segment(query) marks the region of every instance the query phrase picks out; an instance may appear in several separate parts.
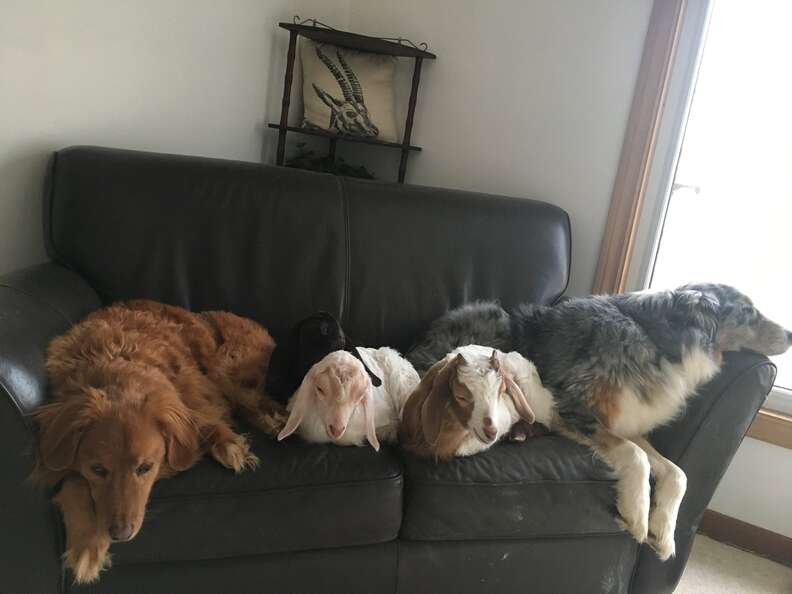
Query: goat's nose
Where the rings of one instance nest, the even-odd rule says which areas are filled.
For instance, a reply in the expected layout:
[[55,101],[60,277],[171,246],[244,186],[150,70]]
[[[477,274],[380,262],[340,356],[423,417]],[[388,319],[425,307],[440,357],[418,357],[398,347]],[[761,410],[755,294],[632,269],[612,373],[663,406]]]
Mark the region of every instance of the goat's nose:
[[485,436],[490,442],[494,441],[497,436],[497,429],[490,424],[489,426],[484,426],[483,431]]
[[134,531],[133,527],[131,523],[113,523],[109,529],[109,534],[112,540],[117,541],[126,541],[131,539]]
[[493,422],[491,418],[492,417],[487,416],[483,418],[483,422],[485,427],[489,427],[492,426]]
[[328,427],[328,431],[331,437],[336,439],[340,437],[343,433],[345,429],[345,425],[341,425],[329,424]]

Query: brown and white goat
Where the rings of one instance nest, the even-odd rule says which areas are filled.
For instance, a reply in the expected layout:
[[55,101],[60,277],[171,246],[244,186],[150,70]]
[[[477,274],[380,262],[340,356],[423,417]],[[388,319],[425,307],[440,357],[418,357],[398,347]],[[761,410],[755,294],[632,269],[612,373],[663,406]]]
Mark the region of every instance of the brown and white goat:
[[406,449],[420,456],[446,459],[456,456],[468,456],[485,450],[509,433],[518,422],[549,424],[553,409],[552,396],[543,386],[532,363],[517,353],[505,353],[478,345],[469,345],[454,350],[430,368],[405,405],[401,431],[401,441]]

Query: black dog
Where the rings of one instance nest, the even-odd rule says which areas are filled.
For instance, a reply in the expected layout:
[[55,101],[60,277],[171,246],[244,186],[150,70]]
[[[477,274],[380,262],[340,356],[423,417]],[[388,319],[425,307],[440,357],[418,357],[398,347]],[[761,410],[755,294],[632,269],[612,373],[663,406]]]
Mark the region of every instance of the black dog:
[[285,405],[298,388],[311,367],[333,351],[343,350],[350,353],[361,361],[375,387],[380,386],[382,382],[365,364],[350,338],[346,335],[338,321],[329,313],[321,311],[308,316],[295,325],[287,339],[280,341],[272,354],[266,376],[265,390],[272,399]]

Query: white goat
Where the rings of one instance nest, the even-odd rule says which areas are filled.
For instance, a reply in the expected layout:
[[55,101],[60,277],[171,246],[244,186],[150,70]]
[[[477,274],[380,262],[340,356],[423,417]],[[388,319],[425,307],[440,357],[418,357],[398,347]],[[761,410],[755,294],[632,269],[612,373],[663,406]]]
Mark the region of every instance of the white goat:
[[420,381],[414,367],[396,351],[386,346],[378,349],[357,347],[358,352],[372,373],[382,380],[382,386],[374,387],[361,361],[347,351],[333,351],[312,367],[289,402],[290,417],[278,437],[279,441],[296,431],[305,440],[317,443],[331,442],[340,445],[364,445],[366,441],[378,451],[380,441],[391,442],[396,440],[404,403]]

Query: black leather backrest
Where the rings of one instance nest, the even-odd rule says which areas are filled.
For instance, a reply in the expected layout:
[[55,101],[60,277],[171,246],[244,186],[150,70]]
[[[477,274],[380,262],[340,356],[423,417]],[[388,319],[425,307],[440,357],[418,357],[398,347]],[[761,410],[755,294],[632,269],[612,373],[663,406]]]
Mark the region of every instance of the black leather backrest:
[[448,309],[473,300],[496,299],[507,308],[522,302],[551,303],[563,293],[567,284],[570,259],[570,231],[568,213],[550,204],[530,200],[426,187],[409,187],[345,179],[342,186],[348,196],[350,224],[350,291],[346,330],[362,344],[373,344],[379,341],[404,349],[435,319]]
[[344,210],[336,177],[231,161],[76,146],[56,153],[44,216],[49,255],[82,275],[106,302],[132,298],[145,297],[198,310],[225,309],[263,322],[276,336],[286,332],[293,322],[320,308],[341,317],[347,264]]
[[278,339],[298,320],[316,310],[323,309],[340,318],[350,335],[361,344],[405,346],[445,309],[471,299],[498,298],[506,306],[525,301],[548,303],[559,297],[568,282],[570,224],[566,212],[542,202],[446,190],[367,182],[256,164],[90,147],[73,147],[55,153],[45,198],[45,235],[51,257],[82,275],[107,302],[144,296],[198,310],[225,309],[262,321]]

